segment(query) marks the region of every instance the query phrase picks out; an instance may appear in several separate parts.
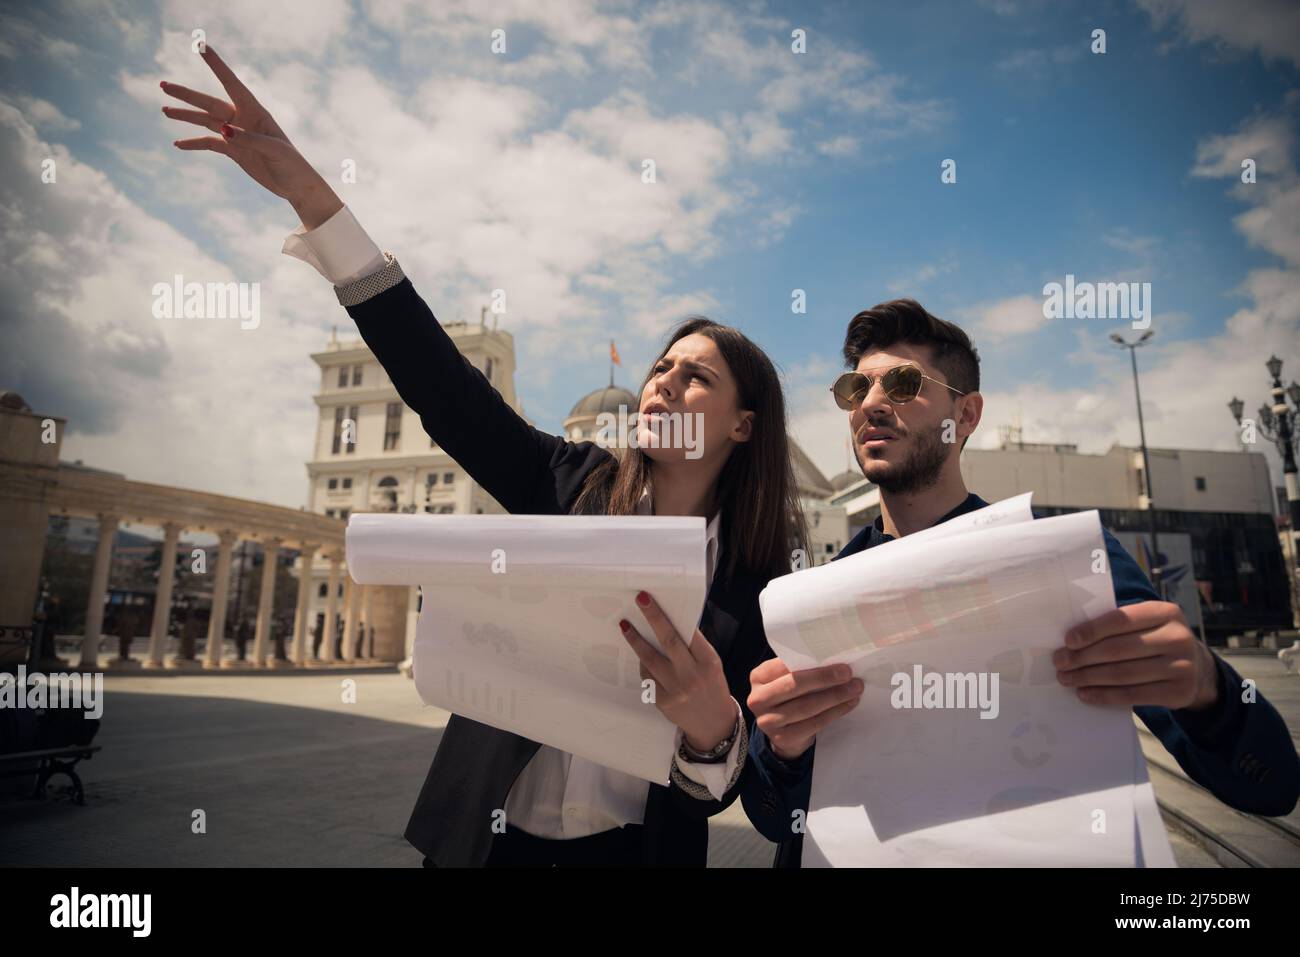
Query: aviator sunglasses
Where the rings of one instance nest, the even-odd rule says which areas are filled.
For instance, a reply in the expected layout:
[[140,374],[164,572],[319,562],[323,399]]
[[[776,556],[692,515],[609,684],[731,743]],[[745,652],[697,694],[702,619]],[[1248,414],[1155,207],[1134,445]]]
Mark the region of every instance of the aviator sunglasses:
[[924,381],[929,380],[959,395],[967,394],[923,373],[921,367],[908,363],[893,367],[878,375],[856,372],[847,372],[838,377],[830,389],[838,406],[847,411],[853,411],[878,377],[886,397],[892,402],[898,404],[910,402],[918,396]]

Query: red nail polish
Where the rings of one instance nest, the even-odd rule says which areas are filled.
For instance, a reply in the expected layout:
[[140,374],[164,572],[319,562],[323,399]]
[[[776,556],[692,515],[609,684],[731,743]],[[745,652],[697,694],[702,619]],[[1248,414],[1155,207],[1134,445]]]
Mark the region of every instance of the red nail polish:
[[166,81],[160,81],[160,85],[159,83],[161,89],[165,90],[166,85]]
[[620,619],[619,626],[622,631],[627,632],[631,627],[630,623],[625,619]]
[[221,126],[221,131],[222,135],[229,139],[235,137],[235,130],[230,124],[226,123]]
[[643,607],[648,607],[650,601],[650,597],[646,591],[640,591],[636,597],[637,604]]

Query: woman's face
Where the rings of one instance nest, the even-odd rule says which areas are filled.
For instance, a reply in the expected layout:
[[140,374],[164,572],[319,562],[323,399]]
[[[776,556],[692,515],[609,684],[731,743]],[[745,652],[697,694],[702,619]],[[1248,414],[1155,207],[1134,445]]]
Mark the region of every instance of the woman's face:
[[740,409],[737,384],[717,345],[706,335],[695,333],[678,339],[655,365],[641,393],[637,430],[637,445],[652,461],[665,463],[688,461],[715,462],[726,457],[734,443],[749,440],[754,412]]

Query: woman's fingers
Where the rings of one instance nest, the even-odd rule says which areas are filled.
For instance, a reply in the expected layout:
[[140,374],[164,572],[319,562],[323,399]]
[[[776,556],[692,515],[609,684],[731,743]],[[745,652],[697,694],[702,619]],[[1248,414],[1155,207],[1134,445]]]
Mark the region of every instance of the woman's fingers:
[[250,131],[245,128],[228,123],[220,124],[219,131],[229,144],[237,149],[249,149],[268,158],[280,157],[289,147],[281,140]]
[[692,660],[690,649],[660,607],[647,592],[641,590],[636,597],[637,606],[653,630],[665,655],[671,660],[684,663]]
[[646,677],[648,672],[658,685],[664,686],[663,677],[671,671],[671,663],[637,632],[634,626],[625,620],[620,620],[620,627],[625,638],[641,663],[642,677]]
[[214,132],[219,132],[223,121],[204,111],[183,109],[167,106],[163,106],[162,111],[168,118],[198,125],[206,128]]
[[219,137],[201,137],[174,141],[174,146],[183,150],[208,150],[229,156],[229,148],[226,142]]
[[159,86],[167,94],[199,108],[221,121],[226,121],[234,116],[235,110],[232,105],[218,98],[188,88],[178,84],[162,81]]
[[256,104],[256,100],[248,89],[242,83],[211,46],[205,44],[201,55],[218,79],[236,107],[247,107]]

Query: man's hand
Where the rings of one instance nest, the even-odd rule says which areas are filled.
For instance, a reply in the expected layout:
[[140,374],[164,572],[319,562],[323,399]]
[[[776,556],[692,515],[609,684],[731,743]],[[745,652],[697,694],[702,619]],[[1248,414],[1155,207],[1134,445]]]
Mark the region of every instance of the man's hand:
[[765,733],[775,754],[783,760],[791,761],[799,757],[810,747],[819,731],[858,705],[864,688],[863,682],[852,677],[852,670],[846,665],[826,666],[792,673],[780,659],[776,658],[764,662],[751,672],[751,692],[746,702],[756,717],[756,723]]
[[191,110],[166,105],[161,110],[169,118],[203,127],[221,135],[177,140],[174,145],[183,150],[208,150],[226,155],[254,180],[271,192],[289,201],[308,229],[314,229],[343,207],[343,203],[325,181],[296,149],[272,117],[211,47],[205,45],[201,55],[230,98],[230,102],[166,81],[160,85],[165,93],[199,109]]
[[1053,661],[1061,684],[1077,689],[1079,699],[1092,704],[1165,706],[1171,709],[1203,710],[1218,701],[1218,670],[1212,655],[1188,627],[1178,606],[1170,602],[1150,601],[1122,607],[1073,628],[1065,635],[1065,647],[1054,652]]

